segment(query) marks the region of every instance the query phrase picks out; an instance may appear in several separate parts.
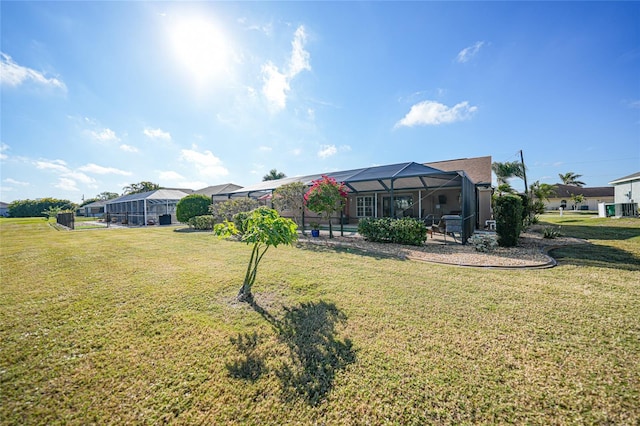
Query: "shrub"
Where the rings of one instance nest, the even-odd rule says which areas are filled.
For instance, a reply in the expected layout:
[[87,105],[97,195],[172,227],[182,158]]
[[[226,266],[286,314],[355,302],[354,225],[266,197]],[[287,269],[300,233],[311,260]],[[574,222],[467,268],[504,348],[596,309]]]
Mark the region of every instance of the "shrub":
[[209,211],[213,216],[215,223],[221,223],[225,221],[233,222],[233,216],[238,213],[243,212],[248,212],[254,210],[259,207],[258,201],[250,198],[240,198],[236,199],[232,199],[214,203],[209,207]]
[[549,227],[545,227],[543,230],[543,238],[552,239],[554,239],[560,236],[561,236],[560,230],[559,226],[558,228]]
[[498,238],[498,244],[503,247],[512,247],[516,245],[522,229],[522,202],[519,196],[506,194],[495,199],[494,215],[496,222],[496,231]]
[[498,246],[498,243],[495,234],[473,234],[469,241],[475,249],[480,252],[487,252],[491,251]]
[[179,222],[188,223],[191,218],[198,216],[206,215],[212,202],[210,197],[200,194],[191,194],[179,200],[176,206],[176,217]]
[[212,230],[214,225],[214,220],[212,215],[202,215],[200,216],[193,217],[188,220],[189,227],[198,230]]
[[369,218],[361,219],[358,225],[358,233],[368,240],[374,242],[387,242],[400,244],[421,246],[427,239],[427,228],[423,222],[409,217],[400,219],[384,218]]

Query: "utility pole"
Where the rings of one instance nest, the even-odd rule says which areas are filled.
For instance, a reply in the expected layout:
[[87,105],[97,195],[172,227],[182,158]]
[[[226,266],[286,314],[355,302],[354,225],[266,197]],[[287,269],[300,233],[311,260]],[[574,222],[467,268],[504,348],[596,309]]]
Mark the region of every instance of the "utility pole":
[[525,186],[525,192],[528,196],[529,190],[529,188],[527,182],[526,172],[526,168],[524,162],[523,156],[523,152],[521,149],[520,151],[521,162],[522,166],[523,178]]

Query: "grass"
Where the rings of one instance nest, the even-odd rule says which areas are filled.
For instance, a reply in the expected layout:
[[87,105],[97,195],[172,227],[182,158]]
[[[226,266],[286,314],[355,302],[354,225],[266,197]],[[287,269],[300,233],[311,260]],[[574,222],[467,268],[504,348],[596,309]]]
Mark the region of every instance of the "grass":
[[0,424],[121,424],[125,423],[246,424],[637,424],[640,420],[640,221],[603,219],[544,216],[542,221],[562,226],[562,233],[590,239],[588,246],[558,250],[559,266],[548,270],[477,270],[364,255],[352,251],[297,247],[270,249],[261,264],[254,289],[254,305],[234,303],[251,248],[241,243],[216,240],[210,233],[181,233],[170,227],[58,231],[41,220],[1,220],[0,367]]

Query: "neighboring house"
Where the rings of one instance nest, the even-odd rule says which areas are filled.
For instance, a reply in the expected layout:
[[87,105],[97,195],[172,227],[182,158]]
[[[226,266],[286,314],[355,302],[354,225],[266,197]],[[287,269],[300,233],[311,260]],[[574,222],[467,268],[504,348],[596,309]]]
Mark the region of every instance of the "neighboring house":
[[[463,221],[463,242],[467,239],[479,225],[484,227],[484,220],[480,223],[479,218],[490,218],[490,195],[491,157],[481,157],[474,159],[464,159],[424,164],[412,162],[286,178],[277,180],[265,181],[224,194],[230,197],[251,197],[257,199],[267,199],[274,190],[283,185],[294,182],[301,182],[308,186],[323,175],[334,178],[338,182],[343,182],[348,189],[349,195],[346,208],[333,219],[337,224],[338,215],[345,224],[357,224],[359,219],[369,217],[413,217],[437,222],[443,215],[453,214],[461,216]],[[305,222],[318,221],[318,217],[313,213],[305,211]],[[468,173],[464,167],[474,170]]]
[[[573,185],[556,184],[556,189],[554,194],[545,203],[545,210],[557,210],[561,207],[565,210],[572,210],[576,209],[594,211],[598,211],[598,203],[612,203],[614,199],[614,187],[580,187]],[[584,201],[577,207],[572,199],[572,195],[583,195]]]
[[640,203],[640,172],[638,172],[609,182],[609,184],[614,185],[615,194],[613,203]]
[[9,204],[4,202],[0,202],[0,216],[3,217],[8,217],[9,214],[8,211]]
[[177,219],[175,214],[178,201],[194,191],[188,190],[164,189],[160,189],[152,191],[125,195],[105,202],[105,209],[112,223],[119,223],[129,225],[144,225],[167,224],[176,223]]
[[228,199],[227,195],[219,195],[221,194],[225,194],[242,188],[242,186],[236,185],[232,183],[210,186],[193,192],[196,194],[200,194],[205,195],[212,198],[212,202],[219,201],[223,201]]
[[105,207],[106,201],[98,201],[85,205],[81,207],[76,211],[79,216],[92,217],[100,217],[104,215],[105,211]]
[[606,215],[609,216],[628,216],[637,217],[640,209],[640,172],[632,174],[615,180],[609,183],[614,185],[615,195],[614,200],[615,206],[607,206],[608,211]]

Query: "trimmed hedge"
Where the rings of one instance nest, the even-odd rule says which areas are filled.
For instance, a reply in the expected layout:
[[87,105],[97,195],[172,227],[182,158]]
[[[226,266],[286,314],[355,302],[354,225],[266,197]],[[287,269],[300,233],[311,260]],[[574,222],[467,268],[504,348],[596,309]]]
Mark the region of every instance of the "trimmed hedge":
[[202,215],[200,216],[193,217],[188,220],[189,227],[198,230],[212,230],[214,225],[214,219],[212,215]]
[[179,222],[188,223],[190,219],[199,216],[206,215],[209,211],[209,207],[212,202],[211,198],[205,195],[199,194],[191,194],[178,201],[176,208],[176,217]]
[[496,222],[496,231],[498,238],[498,244],[503,247],[511,247],[516,246],[522,229],[522,213],[523,209],[521,197],[509,194],[495,198],[494,215]]
[[427,226],[421,221],[411,218],[391,219],[393,218],[364,218],[359,221],[358,228],[358,233],[368,240],[374,242],[392,243],[421,246],[427,239]]

